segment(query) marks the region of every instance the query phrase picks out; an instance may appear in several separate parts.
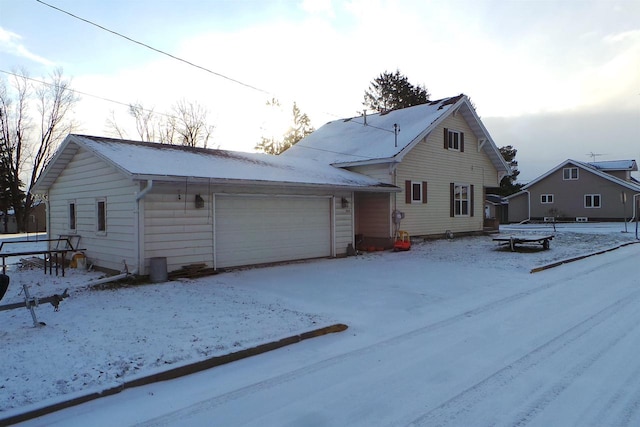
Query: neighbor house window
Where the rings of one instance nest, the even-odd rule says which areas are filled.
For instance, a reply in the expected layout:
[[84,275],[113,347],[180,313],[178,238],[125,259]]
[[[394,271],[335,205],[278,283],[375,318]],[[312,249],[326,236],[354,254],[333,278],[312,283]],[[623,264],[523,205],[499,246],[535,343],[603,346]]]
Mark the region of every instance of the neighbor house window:
[[544,204],[549,204],[553,203],[553,194],[542,194],[541,197],[541,203]]
[[470,216],[472,211],[472,196],[473,186],[466,184],[451,184],[452,190],[452,216],[458,217],[459,216]]
[[427,182],[423,181],[405,181],[405,186],[406,198],[405,202],[408,204],[415,203],[427,203]]
[[96,221],[97,231],[101,233],[106,233],[106,199],[102,198],[96,200]]
[[587,208],[600,208],[601,206],[601,195],[599,194],[586,194],[584,198],[584,207]]
[[465,133],[445,128],[444,129],[444,148],[449,150],[453,150],[463,152],[464,150],[464,134]]
[[563,180],[577,180],[578,178],[578,168],[576,167],[571,167],[569,168],[563,168]]
[[68,205],[69,208],[68,212],[69,220],[68,225],[69,223],[69,229],[72,233],[76,231],[76,205],[75,201],[71,201]]

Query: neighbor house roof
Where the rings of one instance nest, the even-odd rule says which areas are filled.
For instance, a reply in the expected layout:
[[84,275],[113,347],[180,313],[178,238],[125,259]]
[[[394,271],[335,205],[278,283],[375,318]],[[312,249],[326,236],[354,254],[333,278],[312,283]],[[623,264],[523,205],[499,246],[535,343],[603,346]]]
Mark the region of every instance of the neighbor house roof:
[[613,161],[587,162],[587,164],[599,170],[606,171],[638,171],[638,167],[635,160],[617,160]]
[[33,187],[32,192],[43,192],[52,185],[80,148],[86,149],[133,179],[143,180],[152,179],[171,181],[189,178],[206,180],[210,182],[220,183],[285,184],[296,186],[314,186],[347,188],[365,191],[399,191],[398,187],[382,183],[369,177],[308,159],[295,159],[259,153],[248,153],[180,146],[71,134],[66,138]]
[[[640,186],[635,179],[628,181],[624,180],[602,171],[603,170],[627,170],[625,169],[601,169],[597,167],[592,163],[587,163],[569,159],[568,159],[558,165],[542,175],[523,186],[520,192],[511,195],[506,198],[509,199],[524,193],[529,188],[560,169],[569,165],[573,165],[607,180],[627,188],[633,191],[640,192]],[[619,165],[628,164],[627,162],[633,162],[634,165],[636,161],[613,161],[609,162],[597,162],[600,163],[615,164]]]
[[336,120],[329,122],[281,154],[288,157],[311,158],[341,167],[388,162],[399,162],[417,144],[432,131],[447,117],[455,112],[460,112],[478,139],[484,142],[482,148],[499,171],[510,173],[511,171],[491,137],[478,116],[466,95],[462,94],[457,96],[428,102],[424,104],[387,112]]

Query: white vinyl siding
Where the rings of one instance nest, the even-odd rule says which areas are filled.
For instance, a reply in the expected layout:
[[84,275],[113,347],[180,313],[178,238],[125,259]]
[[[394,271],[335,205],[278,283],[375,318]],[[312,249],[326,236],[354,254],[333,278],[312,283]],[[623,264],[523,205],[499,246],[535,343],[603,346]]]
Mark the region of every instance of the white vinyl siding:
[[[135,232],[134,223],[135,199],[134,195],[138,188],[132,181],[87,151],[79,150],[73,157],[49,190],[50,223],[48,233],[50,237],[55,239],[61,235],[69,234],[69,200],[75,201],[76,224],[76,234],[79,238],[78,244],[80,248],[88,248],[86,255],[89,262],[101,267],[117,271],[122,270],[124,260],[130,269],[136,268],[135,247]],[[108,200],[105,225],[108,233],[97,233],[97,206],[96,199]]]
[[216,268],[332,256],[331,197],[309,197],[237,196],[215,195],[215,226]]
[[[395,194],[397,209],[405,213],[405,217],[402,221],[401,228],[413,235],[425,235],[440,236],[448,229],[455,233],[483,231],[483,187],[499,187],[497,170],[483,149],[479,149],[478,140],[460,113],[448,117],[408,153],[397,167],[395,184],[404,189],[404,184],[407,180],[428,182],[428,203],[415,203],[407,204],[405,192]],[[450,186],[451,182],[473,185],[475,201],[473,211],[464,217],[451,216],[451,191]],[[445,128],[464,132],[464,152],[443,149]]]

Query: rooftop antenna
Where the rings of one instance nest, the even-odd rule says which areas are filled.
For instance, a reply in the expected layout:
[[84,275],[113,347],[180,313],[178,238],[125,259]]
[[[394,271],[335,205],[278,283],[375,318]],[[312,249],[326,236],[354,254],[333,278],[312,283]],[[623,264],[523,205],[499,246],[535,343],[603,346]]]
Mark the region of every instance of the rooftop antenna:
[[599,156],[603,156],[604,154],[597,153],[591,152],[586,155],[589,156],[592,158],[592,162],[596,160],[594,159]]

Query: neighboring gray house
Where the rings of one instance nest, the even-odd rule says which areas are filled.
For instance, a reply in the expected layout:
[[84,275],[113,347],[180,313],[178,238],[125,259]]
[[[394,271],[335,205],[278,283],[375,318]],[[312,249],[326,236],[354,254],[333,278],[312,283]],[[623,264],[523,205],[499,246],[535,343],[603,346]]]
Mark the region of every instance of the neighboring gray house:
[[264,154],[244,153],[129,141],[71,134],[66,138],[33,187],[32,192],[43,197],[48,206],[48,238],[70,235],[76,237],[79,247],[86,248],[87,261],[100,269],[121,271],[125,263],[130,271],[148,275],[151,257],[166,257],[169,272],[194,264],[203,264],[212,269],[302,259],[345,255],[349,244],[354,242],[354,199],[356,194],[387,194],[401,189],[372,178],[311,160],[286,158]]
[[637,213],[637,204],[640,193],[640,182],[631,176],[631,172],[638,171],[636,160],[606,161],[586,163],[569,159],[524,186],[520,192],[506,197],[509,201],[509,222],[520,222],[528,220],[539,221],[611,221],[631,220]]
[[355,193],[355,232],[376,246],[388,246],[394,235],[394,212],[405,214],[399,227],[413,236],[443,236],[447,230],[457,233],[482,233],[485,224],[484,203],[487,190],[499,187],[501,179],[512,172],[465,94],[389,112],[330,121],[280,155],[292,159],[314,159],[336,167],[355,172],[403,189],[403,193]]

